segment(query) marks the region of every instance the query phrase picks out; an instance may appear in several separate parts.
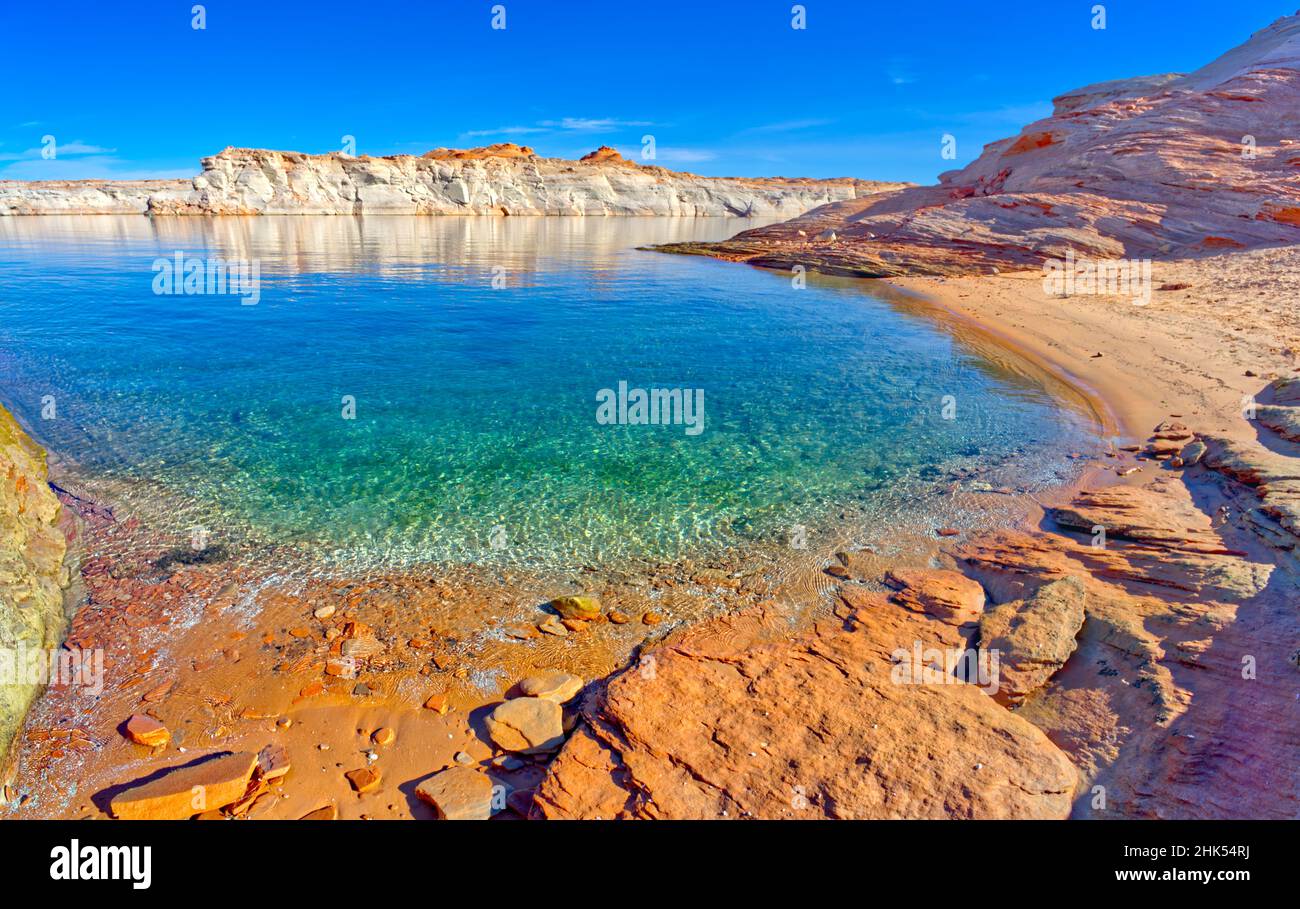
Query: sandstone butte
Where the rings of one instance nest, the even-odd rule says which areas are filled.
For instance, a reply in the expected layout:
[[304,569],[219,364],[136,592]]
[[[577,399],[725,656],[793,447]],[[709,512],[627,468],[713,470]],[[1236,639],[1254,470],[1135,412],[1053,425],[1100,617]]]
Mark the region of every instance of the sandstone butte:
[[1300,16],[1282,18],[1211,63],[1189,74],[1165,74],[1089,85],[1055,98],[1053,114],[1026,126],[1018,136],[992,142],[968,167],[942,174],[938,183],[829,203],[789,221],[747,231],[721,243],[669,245],[664,251],[704,254],[778,269],[799,265],[822,272],[877,277],[924,274],[948,275],[1034,267],[1067,254],[1097,259],[1159,257],[1300,242]]
[[202,171],[191,181],[0,181],[0,215],[84,214],[215,215],[295,214],[550,215],[593,216],[615,215],[748,217],[753,216],[794,216],[811,208],[906,185],[853,179],[753,178],[704,177],[626,160],[614,149],[603,147],[577,161],[537,156],[531,148],[507,143],[467,150],[437,149],[420,156],[369,157],[230,148],[201,161]]

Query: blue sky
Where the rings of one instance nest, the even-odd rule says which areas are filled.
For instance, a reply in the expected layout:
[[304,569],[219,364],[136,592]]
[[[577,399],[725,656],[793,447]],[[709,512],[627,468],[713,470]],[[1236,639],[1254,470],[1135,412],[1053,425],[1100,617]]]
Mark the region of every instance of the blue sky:
[[[980,147],[1049,112],[1053,95],[1099,80],[1197,68],[1297,6],[1295,0],[1109,0],[1104,31],[1091,28],[1093,0],[912,0],[805,0],[806,29],[792,29],[791,0],[661,0],[654,2],[575,0],[315,0],[309,3],[209,1],[203,31],[191,28],[193,0],[136,3],[7,3],[1,17],[6,51],[0,59],[0,179],[192,176],[200,158],[230,145],[322,152],[339,150],[351,134],[359,154],[421,153],[431,148],[516,141],[549,156],[578,156],[604,143],[639,157],[643,135],[655,136],[656,164],[711,175],[853,176],[928,182],[955,163],[939,157],[943,133],[957,137],[958,166],[977,156]],[[39,154],[44,136],[54,135],[58,155],[50,161]],[[495,3],[505,6],[505,30],[491,28]]]

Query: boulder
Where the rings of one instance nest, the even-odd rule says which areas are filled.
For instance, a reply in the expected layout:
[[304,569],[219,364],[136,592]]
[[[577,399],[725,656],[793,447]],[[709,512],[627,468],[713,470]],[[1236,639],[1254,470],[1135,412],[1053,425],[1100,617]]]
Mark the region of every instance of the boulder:
[[547,670],[523,679],[518,684],[519,691],[523,696],[541,698],[561,703],[569,701],[581,691],[585,684],[581,677],[557,670]]
[[449,820],[488,820],[492,815],[493,786],[489,776],[469,767],[456,766],[437,773],[421,782],[416,788],[416,795],[435,809],[440,819]]
[[1076,639],[1085,619],[1085,590],[1078,578],[1070,577],[1044,584],[1031,597],[997,605],[987,610],[980,621],[979,647],[982,652],[996,654],[996,684],[995,699],[1008,706],[1019,704],[1030,693],[1044,685],[1064,664],[1076,648]]
[[286,776],[291,768],[288,752],[284,746],[272,744],[263,748],[258,754],[258,767],[257,774],[260,779],[268,782]]
[[553,751],[560,747],[564,742],[563,713],[560,703],[540,698],[526,697],[506,701],[496,707],[486,720],[488,733],[493,742],[504,750],[518,753],[535,754]]
[[368,792],[377,788],[382,780],[382,772],[376,768],[366,767],[346,772],[345,776],[353,789],[359,794]]
[[245,795],[258,760],[257,755],[251,752],[222,752],[188,764],[168,769],[158,776],[147,778],[117,793],[111,798],[110,811],[114,817],[130,820],[173,820],[186,819],[206,811],[216,810],[239,801]]
[[170,734],[165,725],[155,718],[146,714],[134,714],[124,724],[125,735],[133,742],[150,748],[164,747],[170,742]]
[[584,595],[565,596],[554,599],[550,605],[562,618],[589,621],[596,619],[601,613],[600,603],[595,597]]

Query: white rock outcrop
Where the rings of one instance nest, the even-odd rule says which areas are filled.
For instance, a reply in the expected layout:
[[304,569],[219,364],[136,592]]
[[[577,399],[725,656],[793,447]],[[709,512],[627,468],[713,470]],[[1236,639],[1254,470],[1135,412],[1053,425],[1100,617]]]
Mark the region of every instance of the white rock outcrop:
[[848,179],[752,178],[704,177],[631,162],[605,147],[577,161],[537,156],[529,147],[505,144],[467,151],[438,149],[421,156],[358,157],[230,148],[202,161],[202,172],[191,181],[75,181],[43,182],[0,181],[0,215],[126,213],[162,215],[355,214],[645,216],[794,216],[820,205],[852,199],[905,185]]

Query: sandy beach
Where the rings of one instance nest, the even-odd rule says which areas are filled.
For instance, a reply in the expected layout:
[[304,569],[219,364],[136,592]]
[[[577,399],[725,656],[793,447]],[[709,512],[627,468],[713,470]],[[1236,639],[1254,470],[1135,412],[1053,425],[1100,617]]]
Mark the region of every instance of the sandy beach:
[[1128,296],[1080,295],[1065,299],[1050,297],[1043,289],[1043,272],[1035,271],[993,276],[895,279],[891,281],[981,325],[1035,359],[1055,369],[1075,385],[1094,394],[1110,410],[1123,433],[1131,439],[1142,437],[1172,413],[1181,414],[1187,423],[1240,437],[1254,434],[1240,417],[1243,399],[1256,396],[1267,379],[1294,373],[1300,366],[1300,315],[1289,302],[1300,288],[1296,270],[1300,255],[1295,246],[1154,262],[1154,294],[1149,306],[1136,306]]

